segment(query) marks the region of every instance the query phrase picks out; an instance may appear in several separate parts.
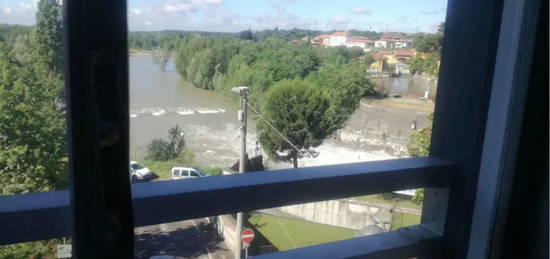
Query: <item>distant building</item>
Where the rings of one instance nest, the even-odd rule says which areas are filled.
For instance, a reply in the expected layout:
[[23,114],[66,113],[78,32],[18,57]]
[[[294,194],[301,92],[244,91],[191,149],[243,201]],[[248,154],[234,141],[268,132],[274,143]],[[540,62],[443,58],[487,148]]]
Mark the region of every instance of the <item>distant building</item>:
[[330,35],[325,34],[321,34],[321,35],[311,38],[308,37],[308,41],[313,45],[326,46],[329,44],[330,39]]
[[408,42],[401,42],[397,41],[399,42],[394,42],[394,48],[399,49],[405,48],[409,47],[409,46]]
[[399,49],[408,48],[412,47],[412,41],[406,36],[400,33],[384,33],[375,43],[375,47],[380,48],[392,48]]
[[393,51],[395,56],[398,60],[404,60],[409,59],[415,56],[416,55],[416,51],[414,48],[411,48],[407,49],[403,49],[395,50]]
[[387,48],[387,42],[386,40],[378,39],[380,40],[376,40],[375,43],[375,48]]
[[342,46],[346,46],[346,44],[348,37],[349,33],[347,32],[335,32],[331,34],[330,35],[329,42],[328,46],[333,47]]
[[373,40],[360,36],[350,36],[348,32],[341,31],[339,32],[334,32],[330,34],[322,34],[315,37],[304,37],[302,40],[309,42],[314,45],[317,45],[325,47],[335,47],[344,46],[349,48],[354,47],[359,47],[366,51],[371,51],[372,48],[386,48],[405,49],[411,47],[411,39],[400,33],[389,33],[383,34],[378,40]]
[[372,40],[370,40],[364,37],[351,37],[347,39],[346,43],[346,47],[350,47],[348,48],[355,47],[359,47],[363,49],[365,51],[370,51],[374,46],[374,41]]
[[406,60],[411,58],[415,56],[417,54],[416,53],[415,49],[398,49],[394,50],[385,50],[375,51],[372,55],[372,56],[375,61],[379,61],[385,58],[388,64],[395,64],[399,62],[401,60]]

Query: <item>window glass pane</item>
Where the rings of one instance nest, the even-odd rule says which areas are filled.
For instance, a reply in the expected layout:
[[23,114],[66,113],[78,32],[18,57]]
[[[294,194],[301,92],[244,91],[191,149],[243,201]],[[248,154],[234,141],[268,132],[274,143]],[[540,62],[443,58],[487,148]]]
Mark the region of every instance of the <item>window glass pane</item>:
[[[66,115],[67,111],[64,78],[62,19],[61,5],[55,0],[14,0],[0,2],[0,195],[7,195],[68,189],[68,172],[67,133]],[[70,238],[49,240],[4,246],[0,246],[0,258],[55,258],[57,245],[70,242]]]
[[[130,141],[131,159],[150,169],[155,176],[152,181],[168,181],[178,176],[172,174],[172,167],[198,168],[197,172],[182,169],[180,178],[188,178],[238,173],[241,154],[243,119],[247,122],[245,143],[247,172],[427,156],[440,61],[441,42],[447,5],[446,0],[420,1],[373,1],[368,4],[358,0],[328,1],[245,1],[130,0],[128,4],[130,85]],[[346,199],[350,207],[369,205],[395,209],[394,219],[385,219],[384,231],[418,222],[423,190],[402,190],[397,192]],[[199,254],[188,254],[168,248],[173,240],[163,239],[167,244],[140,250],[148,242],[141,233],[138,237],[136,248],[144,256],[167,254],[186,257],[206,256],[204,248]],[[216,229],[218,225],[198,220],[175,223],[174,229],[188,229],[199,240],[205,239],[201,225]],[[296,247],[350,237],[357,229],[342,235],[329,229],[325,241],[312,238],[317,232],[303,232],[299,238],[315,240],[310,243],[299,243]],[[256,212],[251,212],[246,224],[270,225],[258,232],[277,228],[278,220],[265,222],[258,218]],[[139,228],[145,232],[159,234],[172,231],[161,225]],[[299,215],[291,215],[289,219],[318,224],[325,224],[350,230],[349,226],[332,225],[326,222],[315,222]],[[246,117],[241,106],[242,90],[247,94]],[[177,183],[186,186],[202,179],[188,179]],[[277,250],[294,248],[282,245]],[[283,225],[294,226],[294,222],[284,222]],[[255,248],[265,252],[272,248]],[[193,232],[196,224],[201,232]]]

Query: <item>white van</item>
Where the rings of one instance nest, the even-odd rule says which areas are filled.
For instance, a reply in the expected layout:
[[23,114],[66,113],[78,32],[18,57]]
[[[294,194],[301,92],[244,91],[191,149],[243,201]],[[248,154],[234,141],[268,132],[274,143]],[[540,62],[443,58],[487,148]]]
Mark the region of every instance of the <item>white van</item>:
[[199,178],[209,176],[209,175],[203,172],[197,168],[191,167],[186,167],[178,166],[176,167],[172,167],[172,179],[180,179]]

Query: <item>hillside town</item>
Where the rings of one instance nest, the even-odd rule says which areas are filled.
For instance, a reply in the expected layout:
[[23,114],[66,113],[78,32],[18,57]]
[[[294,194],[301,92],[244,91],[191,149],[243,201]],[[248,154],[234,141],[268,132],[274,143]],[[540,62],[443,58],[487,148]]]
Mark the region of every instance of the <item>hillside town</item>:
[[361,48],[365,51],[370,51],[375,48],[380,49],[401,49],[412,48],[412,39],[400,33],[384,33],[379,39],[371,39],[361,36],[352,36],[349,32],[343,31],[339,31],[328,34],[322,34],[315,37],[304,37],[303,40],[315,45],[319,45],[325,47],[333,47],[344,46],[349,48],[353,47],[357,47]]
[[[396,72],[396,74],[409,73],[408,66],[400,66],[406,68],[401,70],[396,70],[396,65],[409,60],[415,56],[417,52],[413,45],[413,39],[408,37],[403,33],[394,32],[382,34],[378,39],[370,39],[363,36],[354,36],[350,33],[345,31],[338,31],[328,34],[323,34],[313,37],[303,37],[302,40],[313,45],[326,48],[333,47],[360,48],[366,53],[370,53],[374,62],[369,65],[369,72],[380,72],[384,70],[391,70]],[[365,60],[367,56],[361,56],[359,60]],[[390,66],[390,69],[385,69],[385,66]]]

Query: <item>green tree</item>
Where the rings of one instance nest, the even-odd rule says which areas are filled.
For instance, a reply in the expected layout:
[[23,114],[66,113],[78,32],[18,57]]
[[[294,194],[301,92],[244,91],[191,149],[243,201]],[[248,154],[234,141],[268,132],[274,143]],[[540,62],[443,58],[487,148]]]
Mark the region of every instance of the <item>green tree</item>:
[[300,152],[295,149],[266,123],[264,120],[258,120],[258,130],[261,143],[271,157],[277,160],[288,161],[293,161],[294,168],[298,166],[297,160],[302,157],[304,153],[310,153],[311,148],[319,146],[327,136],[333,133],[335,128],[332,124],[332,119],[330,97],[326,92],[301,79],[296,79],[292,80],[285,80],[275,83],[267,94],[266,102],[261,109],[263,115],[266,119],[298,148]]
[[423,73],[437,78],[439,71],[439,54],[432,52],[428,53],[418,54],[411,59],[409,68],[411,73],[419,75]]
[[183,42],[180,46],[177,53],[176,60],[176,68],[182,77],[189,80],[187,73],[190,67],[190,64],[194,56],[199,52],[211,46],[211,40],[205,37],[197,35],[192,35],[185,38]]
[[[410,137],[409,142],[407,147],[409,155],[413,157],[425,157],[429,156],[429,152],[431,139],[431,135],[432,127],[430,126],[416,132]],[[412,201],[418,204],[422,204],[424,197],[424,189],[418,189],[415,194],[412,198]],[[430,125],[433,119],[433,115],[429,117],[430,121]]]
[[431,138],[431,127],[427,127],[423,129],[415,132],[410,138],[407,147],[408,152],[410,156],[415,157],[425,157],[429,155],[429,150]]
[[[60,7],[55,1],[41,0],[38,5],[37,24],[32,30],[17,25],[10,30],[17,32],[7,37],[0,36],[5,39],[4,44],[0,39],[0,195],[58,190],[67,188],[67,156],[65,144],[66,128],[64,113],[59,101],[63,91],[62,71],[63,67]],[[49,240],[4,246],[0,247],[0,258],[53,258],[55,254],[55,246],[60,240]]]
[[48,191],[67,187],[67,155],[65,147],[65,123],[64,116],[55,104],[55,100],[58,96],[59,89],[63,89],[63,83],[58,76],[43,72],[43,66],[37,65],[28,65],[22,66],[15,62],[15,58],[0,47],[0,179],[0,194],[23,193],[27,192]]
[[240,34],[240,38],[244,40],[254,40],[254,37],[250,29],[249,30],[241,31]]
[[63,69],[63,46],[61,18],[61,8],[57,1],[49,0],[40,0],[38,3],[38,11],[36,15],[36,27],[35,38],[36,44],[35,49],[37,53],[37,57],[44,65],[48,70],[54,73],[61,73]]
[[426,52],[439,52],[441,48],[441,43],[443,35],[442,33],[438,33],[436,34],[421,34],[413,39],[413,45],[417,51],[428,53]]
[[344,123],[358,106],[361,98],[366,95],[374,94],[374,86],[365,73],[366,69],[366,65],[355,62],[345,64],[339,64],[329,63],[320,68],[318,72],[310,74],[307,78],[309,81],[326,90],[331,96],[332,109],[335,114],[333,120],[333,124],[337,127]]
[[164,161],[170,159],[168,153],[168,144],[166,140],[160,139],[156,138],[158,139],[154,139],[147,145],[146,150],[146,154],[145,159],[149,160],[158,161]]
[[216,68],[215,57],[213,51],[209,48],[208,48],[197,53],[192,58],[187,70],[187,75],[189,80],[197,87],[207,89],[213,89],[213,85],[212,81],[215,74],[215,66]]
[[162,35],[160,41],[160,46],[153,51],[153,62],[159,65],[162,71],[166,71],[166,67],[168,62],[172,57],[179,43],[179,39],[177,36],[169,35]]
[[188,159],[190,156],[186,153],[181,153],[184,151],[185,145],[184,135],[178,125],[177,125],[168,130],[168,140],[158,139],[153,139],[146,149],[146,159],[150,160],[159,161],[164,161],[177,158],[182,159]]

